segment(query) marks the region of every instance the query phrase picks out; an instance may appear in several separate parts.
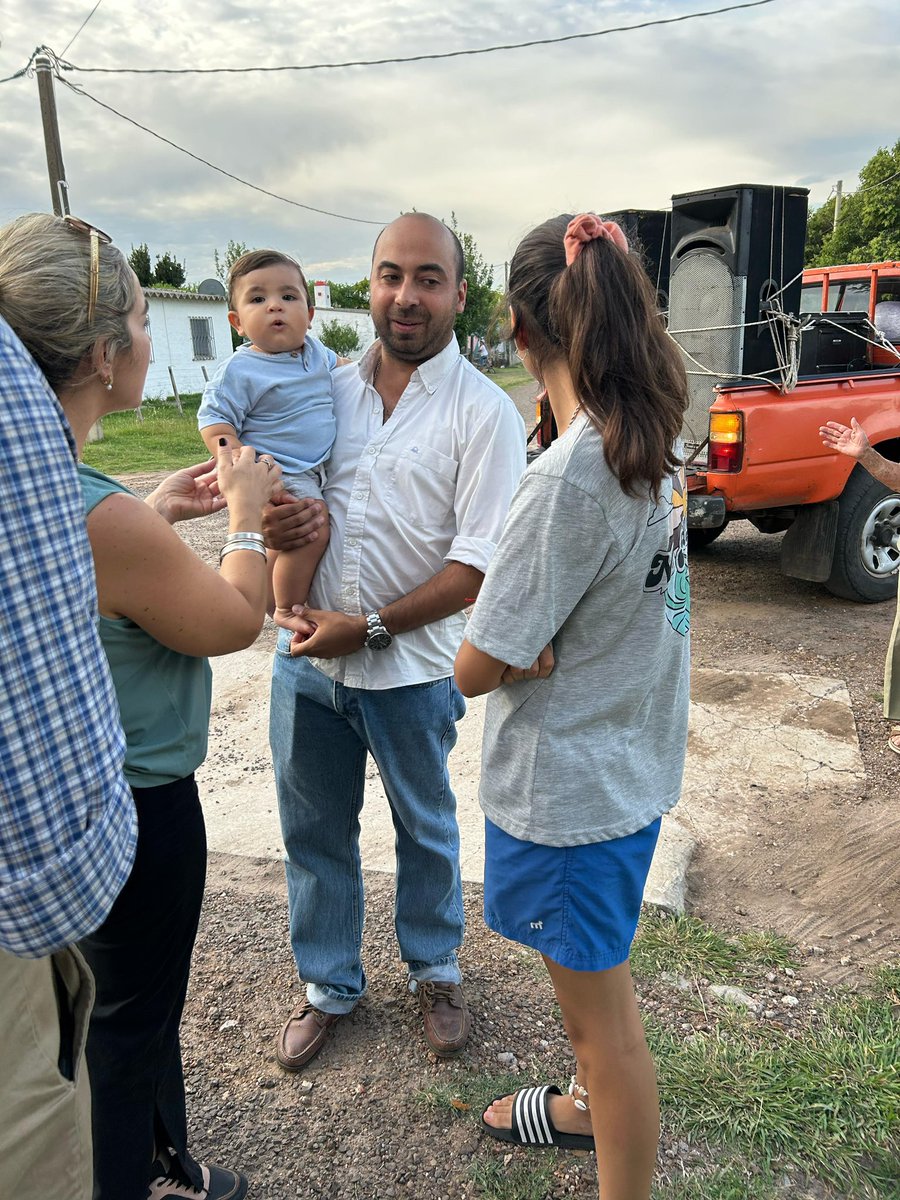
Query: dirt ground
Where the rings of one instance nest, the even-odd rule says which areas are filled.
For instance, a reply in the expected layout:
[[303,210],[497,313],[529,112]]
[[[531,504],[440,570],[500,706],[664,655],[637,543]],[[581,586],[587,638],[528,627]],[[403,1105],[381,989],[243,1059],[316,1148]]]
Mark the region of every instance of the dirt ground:
[[[448,1082],[464,1097],[474,1075],[511,1073],[522,1082],[565,1079],[570,1069],[550,990],[534,957],[486,932],[480,917],[480,887],[466,885],[468,932],[461,958],[474,1022],[469,1052],[457,1063],[442,1063],[426,1052],[414,1003],[406,993],[392,935],[392,879],[370,874],[365,956],[371,991],[301,1078],[286,1076],[274,1062],[272,1036],[300,992],[288,947],[283,876],[277,864],[218,854],[211,857],[207,896],[184,1027],[184,1048],[196,1152],[249,1171],[257,1200],[370,1200],[426,1194],[435,1200],[477,1196],[472,1165],[493,1158],[511,1171],[520,1159],[483,1139],[464,1109],[432,1109],[421,1094]],[[693,664],[698,669],[818,676],[847,681],[865,772],[865,784],[837,797],[810,787],[791,804],[768,802],[765,794],[717,844],[699,844],[689,882],[689,910],[722,930],[773,929],[799,944],[802,963],[796,974],[775,972],[742,982],[780,1030],[815,1012],[816,996],[836,985],[854,985],[868,966],[900,958],[898,927],[900,811],[896,802],[900,757],[888,751],[880,705],[884,654],[893,618],[893,605],[861,606],[833,598],[819,585],[787,579],[778,573],[778,537],[767,537],[739,523],[691,561]],[[642,1003],[667,1025],[686,1031],[702,1027],[703,1016],[663,984],[643,981]],[[593,1157],[561,1156],[546,1197],[597,1197]],[[678,1176],[703,1154],[667,1129],[660,1150],[661,1179]],[[224,516],[179,527],[186,540],[212,561],[223,538]],[[824,1196],[817,1186],[785,1179],[784,1196]],[[128,481],[142,494],[149,490],[150,476]],[[272,629],[266,627],[260,644],[272,644]],[[726,813],[728,796],[716,797]]]
[[[774,810],[761,789],[757,809],[744,810],[720,844],[699,844],[688,885],[691,912],[719,925],[772,929],[804,945],[834,944],[843,948],[835,963],[826,955],[821,969],[831,982],[849,982],[858,966],[899,954],[900,941],[900,806],[897,802],[900,757],[887,749],[888,724],[881,716],[883,662],[894,614],[894,604],[860,605],[832,597],[821,585],[785,578],[778,569],[779,536],[763,536],[745,522],[732,524],[714,544],[691,557],[693,694],[698,700],[711,685],[701,668],[740,672],[733,682],[737,691],[746,692],[746,672],[819,676],[847,681],[865,773],[865,784],[857,793],[838,796],[810,787],[791,805]],[[213,562],[224,535],[225,517],[179,525],[179,532],[202,554]],[[136,476],[128,482],[144,494],[156,477]],[[719,703],[732,683],[727,679],[714,682]],[[258,644],[271,645],[274,631],[268,621]],[[728,796],[723,791],[715,798],[727,822]],[[846,710],[834,705],[834,721],[846,723]]]
[[[774,929],[800,944],[826,946],[841,953],[826,955],[821,968],[831,980],[850,981],[853,968],[862,963],[897,957],[900,878],[896,848],[900,840],[900,809],[897,804],[900,758],[886,747],[890,727],[881,714],[883,662],[894,615],[894,604],[858,605],[832,597],[821,585],[785,578],[778,569],[779,536],[762,536],[744,522],[730,527],[713,545],[691,558],[693,665],[745,672],[783,672],[835,678],[847,681],[866,780],[857,793],[836,798],[812,787],[781,811],[772,811],[761,793],[759,808],[742,837],[723,854],[714,846],[701,846],[690,881],[691,910],[715,924]],[[841,958],[851,958],[850,970],[841,970]]]

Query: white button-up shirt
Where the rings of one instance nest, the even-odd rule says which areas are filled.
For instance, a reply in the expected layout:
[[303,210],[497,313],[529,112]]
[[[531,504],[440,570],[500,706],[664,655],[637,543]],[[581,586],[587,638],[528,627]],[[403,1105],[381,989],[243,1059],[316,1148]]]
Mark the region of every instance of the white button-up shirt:
[[[311,588],[310,606],[357,615],[373,612],[404,596],[436,575],[451,560],[485,571],[498,541],[512,496],[525,466],[524,424],[510,398],[460,356],[455,336],[443,351],[416,369],[391,416],[385,421],[381,398],[371,383],[381,347],[376,343],[360,361],[333,371],[336,436],[323,494],[330,513],[331,537]],[[340,658],[311,660],[319,670],[348,686],[378,690],[449,677],[465,626],[465,615],[459,613],[395,637],[388,650],[362,650]]]

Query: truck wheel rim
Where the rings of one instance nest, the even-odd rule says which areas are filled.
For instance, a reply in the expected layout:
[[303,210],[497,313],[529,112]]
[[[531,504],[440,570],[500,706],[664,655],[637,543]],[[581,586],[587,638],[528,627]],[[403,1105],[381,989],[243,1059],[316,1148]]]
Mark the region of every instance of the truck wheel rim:
[[900,567],[900,550],[897,545],[897,540],[900,535],[900,496],[885,497],[872,511],[863,529],[860,546],[862,563],[866,571],[874,577],[883,578],[892,574]]

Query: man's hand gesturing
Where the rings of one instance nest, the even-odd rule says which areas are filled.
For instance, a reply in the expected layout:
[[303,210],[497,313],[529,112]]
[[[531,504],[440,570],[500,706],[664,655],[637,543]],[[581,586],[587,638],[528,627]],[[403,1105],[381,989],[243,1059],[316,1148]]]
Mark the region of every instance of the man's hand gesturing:
[[820,436],[825,446],[860,461],[865,452],[870,446],[869,439],[855,417],[851,417],[851,426],[847,426],[835,421],[829,421],[819,429]]

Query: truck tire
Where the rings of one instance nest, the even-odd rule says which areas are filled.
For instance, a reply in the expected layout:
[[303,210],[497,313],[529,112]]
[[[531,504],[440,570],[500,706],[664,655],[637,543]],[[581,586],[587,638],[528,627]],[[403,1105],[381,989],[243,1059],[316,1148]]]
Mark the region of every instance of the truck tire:
[[687,533],[689,553],[705,549],[724,532],[728,524],[727,519],[722,525],[714,528],[707,528],[703,527],[689,528]]
[[826,582],[827,589],[836,596],[863,603],[880,602],[896,598],[898,587],[896,572],[900,564],[900,552],[894,544],[894,539],[900,532],[900,496],[873,478],[861,465],[856,464],[838,501],[838,520],[831,574]]

